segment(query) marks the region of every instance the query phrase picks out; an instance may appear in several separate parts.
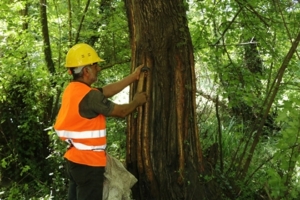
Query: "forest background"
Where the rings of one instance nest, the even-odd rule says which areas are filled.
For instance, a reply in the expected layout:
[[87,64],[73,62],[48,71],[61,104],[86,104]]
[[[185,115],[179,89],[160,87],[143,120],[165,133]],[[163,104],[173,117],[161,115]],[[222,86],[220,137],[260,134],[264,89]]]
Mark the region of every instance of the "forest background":
[[[220,1],[216,0],[202,1],[189,1],[176,1],[183,11],[182,15],[187,21],[188,33],[185,39],[191,37],[194,63],[191,68],[195,76],[195,88],[190,91],[195,94],[196,109],[187,111],[194,113],[197,125],[197,132],[201,146],[201,167],[195,181],[185,177],[182,185],[161,184],[155,198],[151,197],[151,192],[145,192],[146,197],[137,192],[147,190],[147,181],[133,191],[134,199],[165,199],[163,194],[173,190],[183,195],[177,199],[191,199],[192,188],[200,188],[203,193],[202,199],[300,199],[299,153],[300,115],[300,82],[300,53],[298,45],[300,38],[300,2],[295,0],[254,0],[250,1],[228,0]],[[126,1],[116,0],[69,0],[65,2],[54,0],[42,0],[38,2],[31,0],[1,0],[0,5],[0,161],[0,199],[65,199],[67,192],[67,182],[63,165],[63,154],[67,145],[59,141],[52,127],[59,107],[62,91],[71,78],[64,66],[66,52],[73,45],[79,42],[84,42],[94,46],[101,57],[105,60],[99,80],[94,86],[101,86],[120,79],[130,73],[133,68],[132,42],[135,38],[130,38],[131,24],[128,11],[135,7]],[[126,164],[128,120],[107,118],[108,152]],[[113,101],[127,102],[131,95],[114,96]],[[165,1],[151,1],[159,8]],[[179,27],[174,32],[184,32],[186,27]],[[162,176],[166,183],[172,183],[168,176]],[[154,18],[153,23],[160,23],[160,18]],[[176,12],[169,12],[171,18],[176,16]],[[174,43],[176,49],[184,44]],[[132,3],[141,4],[142,0],[136,0]],[[161,33],[157,32],[156,38],[161,37]],[[171,5],[172,0],[164,0]],[[168,11],[172,7],[163,7]],[[176,100],[169,98],[170,103]],[[189,145],[186,141],[182,141],[185,145]],[[165,76],[166,80],[173,77]],[[155,176],[160,175],[154,170]]]

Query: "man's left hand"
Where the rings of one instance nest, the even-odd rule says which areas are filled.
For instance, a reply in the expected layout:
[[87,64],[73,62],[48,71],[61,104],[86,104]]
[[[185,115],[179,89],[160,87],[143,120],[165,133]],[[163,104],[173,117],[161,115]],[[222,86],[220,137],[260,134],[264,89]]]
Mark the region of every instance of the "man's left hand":
[[141,65],[139,65],[135,70],[133,73],[135,76],[137,81],[138,80],[139,80],[140,75],[142,67],[145,65],[143,64]]

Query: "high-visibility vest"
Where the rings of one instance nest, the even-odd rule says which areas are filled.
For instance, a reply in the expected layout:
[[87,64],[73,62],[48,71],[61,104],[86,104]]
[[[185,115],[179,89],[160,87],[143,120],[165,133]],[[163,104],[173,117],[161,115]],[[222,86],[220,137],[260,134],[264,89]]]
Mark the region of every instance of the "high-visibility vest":
[[62,103],[55,123],[54,128],[59,137],[66,142],[70,143],[71,147],[67,151],[64,156],[68,160],[73,162],[90,166],[106,166],[106,157],[105,153],[106,143],[106,125],[105,116],[99,114],[96,118],[89,119],[82,117],[79,112],[79,105],[84,96],[93,89],[84,83],[78,82],[71,82],[66,88],[63,94],[62,99]]

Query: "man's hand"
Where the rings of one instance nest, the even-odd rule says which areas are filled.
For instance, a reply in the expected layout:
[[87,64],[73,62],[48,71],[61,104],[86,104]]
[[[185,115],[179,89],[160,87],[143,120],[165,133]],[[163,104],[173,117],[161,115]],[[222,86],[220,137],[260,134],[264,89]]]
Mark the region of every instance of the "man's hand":
[[136,80],[140,80],[139,79],[142,67],[145,65],[143,64],[139,66],[138,66],[133,73],[136,78]]
[[112,111],[109,116],[116,117],[125,117],[129,114],[133,112],[137,107],[142,105],[147,102],[147,98],[148,96],[145,91],[140,93],[136,93],[132,101],[127,104],[115,104],[115,105]]
[[134,97],[133,96],[133,101],[134,101],[140,106],[147,102],[148,94],[147,96],[146,92],[142,92],[140,93],[136,93]]

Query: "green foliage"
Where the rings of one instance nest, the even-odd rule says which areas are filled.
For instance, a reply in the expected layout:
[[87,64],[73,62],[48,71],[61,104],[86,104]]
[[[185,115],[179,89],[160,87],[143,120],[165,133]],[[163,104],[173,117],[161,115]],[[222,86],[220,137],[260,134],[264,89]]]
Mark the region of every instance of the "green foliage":
[[278,140],[274,149],[273,155],[274,157],[271,161],[272,168],[268,170],[269,179],[268,184],[268,188],[270,192],[274,197],[278,198],[289,197],[289,199],[295,199],[300,196],[298,183],[300,178],[298,173],[300,157],[299,156],[300,149],[299,144],[300,129],[299,122],[300,117],[299,112],[299,104],[300,106],[299,95],[296,93],[292,93],[289,98],[293,103],[286,101],[283,104],[281,109],[277,120],[281,123],[283,128],[281,137]]
[[[77,1],[71,1],[72,27],[69,27],[68,8],[67,4],[51,1],[47,4],[49,34],[51,43],[52,55],[56,70],[55,74],[50,74],[44,60],[43,47],[43,37],[41,33],[40,14],[40,5],[32,1],[18,1],[13,3],[8,1],[0,1],[0,8],[0,42],[0,86],[0,111],[1,115],[0,134],[0,181],[1,188],[0,199],[35,199],[40,198],[49,199],[53,197],[57,199],[65,199],[66,193],[66,178],[63,165],[63,154],[66,145],[58,141],[53,131],[48,134],[44,129],[52,125],[58,108],[61,91],[71,79],[63,66],[65,55],[70,45],[74,44],[76,39],[80,42],[90,43],[97,49],[101,57],[105,59],[108,67],[114,66],[114,62],[121,64],[112,70],[103,70],[104,78],[97,83],[100,87],[123,76],[125,71],[128,75],[129,69],[128,64],[130,52],[128,38],[127,22],[122,1],[116,1],[104,5],[100,2],[92,1],[88,8],[88,12],[84,13],[85,4]],[[114,155],[123,154],[119,157],[124,158],[124,150],[118,146],[124,147],[125,135],[119,134],[120,142],[116,141],[113,134],[117,134],[118,128],[124,130],[124,124],[120,122],[112,132],[111,151]],[[81,24],[81,20],[84,15],[85,17]],[[115,122],[111,122],[113,128]],[[82,25],[82,29],[77,28]]]
[[[275,99],[271,103],[271,108],[261,130],[257,129],[262,120],[263,111],[266,106],[265,100],[273,90],[272,86],[284,59],[291,46],[291,41],[297,36],[299,29],[299,3],[291,1],[282,1],[275,4],[264,1],[239,2],[229,0],[221,2],[211,1],[192,3],[189,10],[189,23],[196,59],[196,71],[199,75],[198,88],[199,94],[197,98],[199,102],[199,126],[201,130],[202,146],[213,173],[221,188],[229,199],[295,199],[299,198],[299,188],[297,184],[299,176],[298,172],[298,154],[299,112],[298,107],[299,97],[296,92],[299,88],[299,82],[296,74],[299,74],[299,53],[296,53],[290,61]],[[249,155],[251,146],[255,148],[249,169],[245,164]],[[256,144],[255,136],[259,130],[261,136]],[[220,148],[212,154],[212,147],[216,145]],[[215,110],[217,94],[218,96],[218,114]],[[242,175],[243,170],[247,170],[246,174]]]
[[126,160],[125,159],[126,153],[126,124],[124,119],[110,118],[108,118],[107,121],[107,140],[108,138],[107,150],[111,155],[117,158],[122,161]]
[[[254,119],[262,119],[261,109],[265,107],[264,102],[272,88],[272,84],[295,36],[299,31],[299,22],[300,16],[299,3],[287,0],[273,3],[269,1],[226,1],[191,1],[188,13],[189,26],[193,42],[197,76],[198,80],[197,84],[199,108],[198,123],[201,134],[201,143],[211,174],[201,175],[200,179],[206,183],[216,181],[218,189],[223,192],[222,199],[258,199],[262,197],[270,199],[295,199],[299,198],[299,137],[299,80],[300,70],[299,53],[295,55],[290,62],[263,129],[261,138],[255,149],[250,166],[245,176],[240,176],[239,172],[244,169],[245,158],[249,155],[249,147],[253,142],[256,131]],[[86,1],[71,1],[71,11],[66,2],[48,1],[47,7],[48,23],[52,54],[56,72],[50,75],[44,58],[40,19],[40,5],[33,1],[14,1],[2,0],[0,4],[0,168],[0,199],[65,199],[67,192],[67,182],[65,174],[63,154],[67,145],[58,139],[53,130],[44,131],[47,127],[51,127],[58,109],[61,93],[71,77],[67,75],[64,65],[64,59],[68,48],[76,42],[86,42],[93,45],[105,61],[99,80],[95,85],[99,87],[122,78],[129,73],[130,48],[128,39],[129,33],[123,1],[91,1],[88,10],[85,14]],[[125,158],[126,145],[126,120],[107,118],[108,152],[121,160]],[[216,94],[219,98],[219,118],[216,118]],[[212,146],[217,145],[219,149],[214,152]],[[251,44],[256,44],[256,48],[252,48]]]
[[53,129],[50,129],[48,132],[49,137],[51,142],[50,143],[49,147],[51,152],[47,158],[46,158],[48,163],[51,167],[52,171],[49,171],[49,175],[51,178],[51,183],[49,190],[52,198],[55,199],[65,199],[67,194],[68,188],[68,183],[66,175],[65,162],[63,156],[68,146],[66,142],[61,141]]
[[[9,199],[17,199],[18,192],[24,195],[31,195],[35,193],[36,186],[35,182],[42,180],[46,182],[49,180],[48,175],[49,167],[45,161],[45,157],[50,153],[45,146],[48,146],[49,140],[43,129],[47,123],[46,112],[46,105],[42,103],[50,99],[47,80],[40,77],[39,70],[33,72],[25,70],[18,70],[14,72],[8,67],[2,69],[2,73],[6,75],[2,82],[2,87],[0,91],[2,97],[0,106],[1,118],[0,130],[1,130],[0,144],[1,154],[1,181],[10,188],[10,194],[3,193]],[[44,165],[43,170],[40,167]]]

